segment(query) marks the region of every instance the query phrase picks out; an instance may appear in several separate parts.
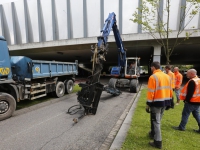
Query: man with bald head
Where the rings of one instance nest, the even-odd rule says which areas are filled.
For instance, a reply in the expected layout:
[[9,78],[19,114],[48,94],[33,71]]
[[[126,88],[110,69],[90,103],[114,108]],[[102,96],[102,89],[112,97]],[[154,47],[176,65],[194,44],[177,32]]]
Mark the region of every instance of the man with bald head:
[[187,78],[189,78],[190,79],[182,89],[180,95],[180,99],[184,101],[184,107],[182,113],[182,118],[180,123],[178,127],[172,127],[177,130],[184,131],[190,114],[192,111],[193,116],[196,120],[198,124],[199,128],[198,130],[193,130],[196,132],[200,133],[200,116],[199,112],[200,108],[200,80],[197,76],[197,72],[195,69],[191,69],[187,71]]
[[175,90],[174,90],[176,95],[177,101],[176,105],[179,105],[180,99],[179,100],[180,90],[183,78],[182,74],[179,72],[179,68],[177,67],[174,68],[175,82]]

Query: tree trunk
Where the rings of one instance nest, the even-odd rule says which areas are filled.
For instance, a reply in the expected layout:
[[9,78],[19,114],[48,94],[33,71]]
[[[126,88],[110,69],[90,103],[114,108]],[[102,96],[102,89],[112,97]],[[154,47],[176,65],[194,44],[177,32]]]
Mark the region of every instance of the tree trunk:
[[166,64],[169,65],[170,63],[170,54],[169,56],[170,52],[167,44],[167,47],[165,51],[166,51]]

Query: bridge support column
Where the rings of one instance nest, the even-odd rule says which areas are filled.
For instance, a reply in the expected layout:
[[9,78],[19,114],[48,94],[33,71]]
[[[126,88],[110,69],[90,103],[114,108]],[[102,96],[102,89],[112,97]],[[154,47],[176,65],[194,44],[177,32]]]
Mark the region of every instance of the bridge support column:
[[161,46],[160,45],[156,45],[152,47],[154,47],[153,57],[153,61],[156,61],[161,62]]

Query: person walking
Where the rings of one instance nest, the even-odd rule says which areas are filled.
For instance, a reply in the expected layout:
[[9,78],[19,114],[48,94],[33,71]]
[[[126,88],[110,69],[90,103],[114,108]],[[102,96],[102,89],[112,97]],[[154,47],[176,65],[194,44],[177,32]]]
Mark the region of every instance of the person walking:
[[180,90],[183,78],[182,74],[179,72],[179,68],[177,67],[174,68],[175,82],[175,92],[177,100],[176,105],[179,105],[180,99],[179,100]]
[[193,130],[196,132],[200,133],[200,116],[199,112],[200,108],[200,78],[197,77],[197,72],[195,69],[191,69],[187,71],[187,75],[185,76],[190,79],[182,89],[180,93],[180,99],[184,101],[184,107],[182,113],[182,118],[180,123],[178,127],[172,127],[176,130],[184,131],[189,117],[191,112],[192,112],[193,116],[196,120],[198,124],[199,128],[198,130]]
[[148,133],[153,136],[154,140],[153,142],[149,142],[150,145],[157,148],[161,149],[162,147],[162,141],[160,125],[161,123],[161,119],[163,115],[164,110],[171,105],[172,95],[172,90],[170,77],[166,74],[160,70],[160,63],[158,62],[152,62],[151,66],[151,70],[153,73],[149,78],[148,83],[147,102],[146,111],[150,113],[151,127],[151,131]]
[[[165,70],[167,75],[169,75],[172,83],[172,88],[174,92],[175,86],[175,76],[173,72],[171,71],[171,67],[172,66],[168,65],[166,67],[165,65]],[[172,101],[171,108],[174,108],[174,104],[173,93],[172,95]]]

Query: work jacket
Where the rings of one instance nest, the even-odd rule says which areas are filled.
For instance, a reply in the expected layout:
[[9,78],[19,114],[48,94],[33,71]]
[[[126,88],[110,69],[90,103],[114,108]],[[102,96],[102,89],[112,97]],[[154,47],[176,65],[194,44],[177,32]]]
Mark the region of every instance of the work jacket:
[[180,88],[181,86],[183,77],[182,74],[177,71],[178,72],[174,72],[175,78],[175,88]]
[[179,96],[181,100],[185,100],[187,93],[188,85],[191,80],[193,80],[195,84],[195,88],[192,98],[190,99],[190,103],[200,103],[200,80],[197,76],[189,80],[186,84],[182,89],[180,93],[180,96]]
[[170,106],[171,104],[172,97],[172,93],[171,80],[169,76],[161,71],[162,70],[158,69],[153,72],[153,74],[149,77],[148,84],[147,101],[147,105],[151,106],[160,107]]
[[169,70],[169,72],[167,74],[170,76],[172,84],[172,87],[174,90],[175,86],[175,77],[174,73]]

